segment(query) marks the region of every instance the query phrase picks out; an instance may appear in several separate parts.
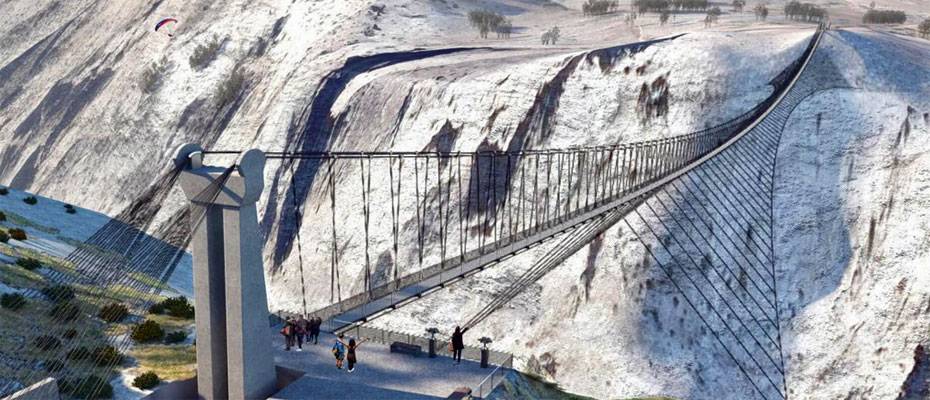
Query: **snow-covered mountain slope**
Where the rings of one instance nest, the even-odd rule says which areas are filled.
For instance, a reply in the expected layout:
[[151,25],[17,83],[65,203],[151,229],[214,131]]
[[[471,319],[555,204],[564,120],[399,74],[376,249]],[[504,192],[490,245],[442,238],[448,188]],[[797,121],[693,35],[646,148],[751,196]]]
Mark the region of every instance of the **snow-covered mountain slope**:
[[[394,65],[359,75],[348,83],[330,108],[334,122],[320,133],[331,143],[314,149],[452,151],[482,149],[520,150],[592,146],[643,140],[686,133],[723,122],[745,112],[771,93],[769,82],[802,52],[811,30],[774,28],[751,33],[702,32],[655,44],[636,54],[611,58],[596,51],[553,55],[525,50],[515,54],[484,50],[468,51]],[[293,213],[286,207],[274,209],[271,202],[263,217],[274,227],[270,232],[277,239],[269,263],[291,265],[272,276],[272,309],[299,310],[301,281],[330,282],[330,226],[319,223],[301,224],[300,235],[304,243],[304,277],[300,276],[293,244],[297,237],[289,220],[279,223],[270,217]],[[366,249],[373,255],[391,256],[390,222],[375,224],[368,249],[357,234],[351,237],[350,245],[342,244],[349,233],[341,234],[339,261],[341,276],[356,277],[364,275]],[[342,163],[339,169],[340,181],[352,180],[339,186],[337,217],[344,232],[362,232],[362,198],[354,184],[360,168],[358,164]],[[326,180],[302,181],[297,188],[312,185],[305,196],[312,206],[303,210],[305,221],[331,221]],[[667,88],[667,108],[656,117],[643,112],[643,86]],[[416,201],[411,198],[401,202],[402,225],[401,242],[415,244],[417,237],[414,222]],[[390,221],[392,217],[387,188],[373,195],[372,221]],[[432,224],[427,235],[434,244],[426,247],[425,266],[439,261],[441,253],[437,242],[439,224]],[[308,309],[318,309],[330,302],[330,291],[308,292]],[[364,279],[342,279],[342,297],[364,291]],[[415,271],[417,254],[411,253],[398,262],[403,274]],[[287,184],[289,180],[276,178],[271,185],[283,199],[292,193],[275,183]],[[403,174],[409,187],[416,177],[409,163]],[[376,182],[389,181],[382,163]],[[771,53],[756,52],[759,45],[772,49]],[[453,209],[459,205],[454,197],[446,206]],[[302,176],[302,164],[297,164],[296,175]],[[453,236],[449,248],[458,246]],[[471,233],[473,243],[477,241],[477,233]]]
[[[457,133],[453,150],[474,150],[482,144],[499,148],[543,148],[601,144],[681,133],[713,124],[740,113],[769,93],[767,82],[796,54],[810,31],[788,26],[763,26],[755,33],[735,31],[743,22],[717,30],[703,30],[611,61],[589,52],[657,35],[696,30],[698,16],[683,16],[661,28],[653,16],[645,16],[629,27],[620,15],[592,17],[541,1],[325,1],[288,3],[219,2],[155,3],[85,1],[76,3],[10,1],[4,4],[0,69],[0,182],[114,215],[164,170],[176,145],[195,141],[209,148],[283,150],[305,137],[313,150],[340,149],[422,150],[439,132]],[[294,221],[288,221],[287,196],[291,175],[276,162],[267,169],[268,188],[261,204],[274,309],[298,305]],[[328,281],[326,242],[312,199],[320,197],[321,187],[306,187],[301,235],[320,247],[306,246],[304,257],[313,268],[306,276],[316,281]],[[516,30],[511,40],[480,40],[467,24],[466,11],[478,8],[496,9],[514,20]],[[668,110],[663,117],[645,121],[638,110],[643,84],[668,87]],[[535,106],[534,117],[551,120],[544,135],[533,125],[516,140],[516,131]],[[560,24],[564,39],[558,46],[538,46],[539,33]],[[174,38],[153,31],[154,23],[167,15],[179,19]],[[187,202],[176,190],[155,222],[164,221]],[[357,276],[361,251],[356,245],[345,256],[348,276]],[[355,223],[362,217],[350,202],[339,220]],[[310,306],[328,303],[328,296],[314,294]],[[559,88],[541,99],[537,96],[546,84]],[[338,129],[326,129],[331,120],[342,121]],[[449,52],[443,49],[482,47],[476,50]],[[436,53],[410,52],[423,45]],[[208,162],[227,163],[229,159],[211,158]],[[770,53],[757,52],[758,45],[771,49]]]
[[[927,288],[930,226],[925,223],[930,189],[927,183],[930,154],[930,90],[927,86],[929,43],[868,31],[829,32],[817,56],[829,61],[811,66],[842,72],[830,86],[848,87],[819,92],[806,99],[793,113],[783,135],[777,166],[775,207],[777,271],[789,395],[793,398],[894,398],[901,392],[916,399],[926,395],[926,352],[917,349],[928,344],[930,293]],[[623,223],[615,226],[478,326],[466,338],[474,342],[483,335],[495,338],[494,348],[515,353],[525,369],[545,375],[570,391],[605,398],[660,394],[697,399],[746,399],[754,392],[714,341],[707,340],[700,324]],[[432,325],[447,330],[478,310],[550,247],[544,246],[506,261],[506,266],[489,270],[375,321],[374,325],[416,333]]]
[[[456,137],[449,150],[542,148],[605,144],[683,133],[722,121],[747,109],[770,92],[768,82],[799,53],[812,27],[751,24],[751,15],[733,15],[734,22],[704,30],[698,14],[680,16],[664,27],[650,14],[629,26],[621,15],[584,17],[575,1],[559,1],[568,9],[540,0],[328,0],[289,2],[217,1],[168,2],[9,0],[0,8],[0,182],[113,215],[156,178],[178,144],[195,141],[211,148],[283,150],[305,135],[311,149],[423,150],[442,137]],[[911,369],[916,343],[926,343],[926,314],[915,314],[926,302],[918,262],[927,258],[924,217],[927,116],[926,42],[861,31],[832,33],[823,46],[851,87],[818,94],[800,106],[787,130],[779,165],[779,286],[786,287],[784,332],[789,386],[797,397],[839,396],[853,389],[862,398],[893,397]],[[670,328],[681,315],[671,287],[658,283],[638,244],[617,226],[476,329],[496,339],[495,345],[521,356],[524,367],[547,375],[572,391],[607,397],[663,393],[689,398],[744,398],[728,369],[714,368],[722,361]],[[271,308],[297,310],[301,294],[292,219],[285,204],[291,176],[281,163],[268,164],[268,190],[261,201]],[[427,326],[448,327],[481,306],[491,294],[530,265],[536,250],[474,277],[474,286],[457,285],[377,321],[384,326],[419,333]],[[306,282],[322,286],[329,280],[328,233],[318,222],[332,218],[317,202],[325,195],[321,186],[307,185],[301,229]],[[495,9],[513,19],[516,30],[511,40],[478,40],[464,15],[473,8]],[[688,31],[687,35],[605,63],[593,50]],[[668,87],[668,111],[660,118],[644,119],[638,105],[643,84]],[[365,253],[357,244],[342,253],[344,276],[359,277]],[[360,199],[344,192],[338,221],[358,227]],[[180,19],[174,39],[151,31],[156,21],[169,16]],[[539,47],[539,34],[558,24],[565,38],[556,46]],[[329,303],[325,288],[308,291],[310,309]],[[162,221],[187,203],[177,191],[161,214]],[[518,128],[530,115],[552,123],[532,126],[516,141]],[[360,280],[348,279],[346,295],[362,290]],[[826,135],[811,135],[811,121],[819,120]],[[537,98],[545,87],[559,89],[543,101]],[[379,246],[386,247],[388,226],[381,226]],[[414,230],[408,223],[401,235],[410,239]],[[375,221],[389,220],[383,212],[372,216]]]

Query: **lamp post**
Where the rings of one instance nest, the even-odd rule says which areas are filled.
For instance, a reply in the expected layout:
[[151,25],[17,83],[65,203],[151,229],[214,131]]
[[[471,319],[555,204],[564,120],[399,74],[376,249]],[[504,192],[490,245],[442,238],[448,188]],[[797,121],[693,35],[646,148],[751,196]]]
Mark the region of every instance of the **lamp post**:
[[426,332],[430,334],[430,336],[428,344],[429,358],[436,358],[436,343],[435,334],[439,332],[438,328],[432,327],[426,329]]
[[488,345],[493,340],[488,337],[481,337],[479,340],[483,346],[481,350],[481,354],[480,365],[481,368],[489,368],[489,352]]

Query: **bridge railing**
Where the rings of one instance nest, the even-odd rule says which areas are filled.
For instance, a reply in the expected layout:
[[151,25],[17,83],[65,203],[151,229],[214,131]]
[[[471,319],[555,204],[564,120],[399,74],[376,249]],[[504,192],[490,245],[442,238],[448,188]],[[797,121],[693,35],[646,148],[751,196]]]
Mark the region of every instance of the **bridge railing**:
[[[364,339],[385,345],[389,345],[396,342],[415,345],[426,351],[429,345],[429,340],[427,336],[394,331],[387,329],[373,327],[365,324],[338,320],[326,320],[321,326],[321,330],[337,334],[341,333],[351,337]],[[489,364],[508,368],[512,368],[514,358],[512,354],[488,348],[489,356]],[[451,339],[448,335],[436,334],[436,355],[451,357],[448,347]],[[481,361],[481,349],[473,346],[466,346],[461,355],[463,359],[474,361]]]

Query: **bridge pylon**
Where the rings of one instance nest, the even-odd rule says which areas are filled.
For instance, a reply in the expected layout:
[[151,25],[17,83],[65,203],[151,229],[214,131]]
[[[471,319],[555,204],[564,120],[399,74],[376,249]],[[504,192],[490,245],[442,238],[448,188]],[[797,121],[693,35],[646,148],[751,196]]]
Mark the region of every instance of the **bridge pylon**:
[[203,150],[199,145],[185,144],[176,151],[175,165],[182,169],[179,182],[191,204],[191,224],[195,305],[197,372],[197,395],[205,400],[267,398],[276,391],[276,374],[271,341],[268,331],[268,309],[256,205],[264,186],[265,153],[255,149],[242,153],[234,167],[203,166]]

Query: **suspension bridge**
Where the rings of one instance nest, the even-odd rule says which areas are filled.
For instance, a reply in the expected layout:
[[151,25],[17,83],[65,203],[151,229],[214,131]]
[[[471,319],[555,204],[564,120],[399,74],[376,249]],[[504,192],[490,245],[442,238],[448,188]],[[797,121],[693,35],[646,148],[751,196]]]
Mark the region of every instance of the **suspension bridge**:
[[[265,152],[266,159],[280,162],[292,181],[311,170],[314,176],[305,194],[291,184],[290,203],[281,219],[317,221],[309,236],[295,236],[301,299],[283,313],[321,316],[335,332],[362,323],[553,239],[560,242],[477,313],[462,320],[465,327],[475,326],[609,227],[622,221],[643,243],[654,263],[663,271],[762,399],[788,398],[779,322],[780,318],[775,266],[772,201],[774,170],[781,131],[792,111],[806,96],[831,86],[829,77],[804,73],[814,58],[825,28],[820,26],[799,58],[772,81],[773,94],[750,110],[719,126],[673,137],[610,146],[541,150],[454,152],[336,152],[302,151]],[[53,280],[61,284],[83,284],[106,300],[119,293],[142,293],[129,306],[140,313],[151,305],[205,217],[206,207],[178,210],[158,232],[147,235],[158,211],[189,160],[179,160],[175,167],[161,176],[147,191],[67,258],[74,272],[53,271]],[[237,170],[234,164],[219,173],[219,178],[194,198],[206,204],[220,196],[227,179]],[[20,380],[29,384],[48,374],[37,355],[22,354],[24,367],[30,369]],[[328,256],[329,276],[311,272],[303,255],[309,252]],[[60,379],[81,380],[80,369],[68,368],[52,373]],[[121,351],[130,346],[128,334],[114,339],[99,339]],[[241,151],[207,150],[200,153],[206,158],[236,155]],[[65,326],[42,330],[47,336],[64,335]],[[318,294],[328,286],[328,302]],[[296,169],[295,160],[311,167]],[[301,196],[310,196],[305,204],[296,200]]]

